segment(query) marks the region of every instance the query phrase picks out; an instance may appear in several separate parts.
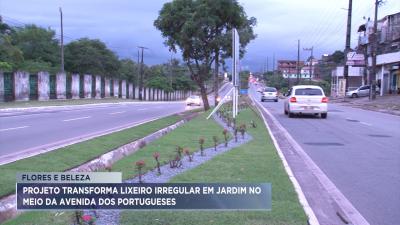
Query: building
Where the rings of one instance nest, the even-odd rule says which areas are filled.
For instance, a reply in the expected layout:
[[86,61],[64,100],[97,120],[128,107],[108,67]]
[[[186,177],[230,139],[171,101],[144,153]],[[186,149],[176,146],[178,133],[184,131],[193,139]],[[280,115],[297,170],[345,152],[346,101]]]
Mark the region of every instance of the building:
[[[400,11],[399,13],[388,15],[377,21],[377,49],[376,72],[375,77],[377,85],[380,87],[380,95],[400,93]],[[358,30],[359,34],[359,40],[357,49],[359,53],[363,53],[367,56],[368,70],[366,80],[370,75],[372,60],[371,54],[373,35],[373,21],[369,20],[366,23],[361,25]]]
[[314,79],[316,74],[315,72],[317,63],[318,65],[318,60],[314,58],[310,59],[312,60],[309,59],[301,69],[301,72],[302,78],[313,79]]
[[[331,83],[331,96],[335,97],[344,96],[345,92],[344,71],[344,66],[339,66],[332,70],[331,78],[332,76]],[[363,79],[364,69],[363,67],[355,67],[349,66],[348,77],[349,86],[348,84],[348,90],[353,90],[359,87],[360,86],[365,84]]]
[[[297,78],[297,72],[298,74],[297,67],[297,60],[278,60],[278,65],[277,69],[279,73],[281,73],[284,78]],[[300,69],[304,66],[304,61],[300,61],[299,63]],[[302,73],[300,77],[301,78],[305,78]],[[309,78],[308,76],[307,78]]]

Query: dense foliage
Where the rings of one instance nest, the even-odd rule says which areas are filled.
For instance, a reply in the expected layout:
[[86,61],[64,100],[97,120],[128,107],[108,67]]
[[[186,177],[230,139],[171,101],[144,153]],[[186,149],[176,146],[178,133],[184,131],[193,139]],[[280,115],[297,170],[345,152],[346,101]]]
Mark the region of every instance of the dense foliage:
[[[27,25],[23,27],[12,27],[0,20],[0,70],[6,72],[11,72],[19,70],[27,71],[32,74],[36,74],[40,71],[47,71],[53,74],[61,70],[60,42],[56,37],[55,31],[51,29],[47,29],[33,25]],[[89,74],[106,76],[112,78],[123,79],[138,85],[139,69],[139,64],[130,59],[119,59],[117,55],[107,47],[105,43],[97,39],[82,38],[80,39],[71,41],[64,46],[65,72],[70,73]],[[144,65],[144,82],[146,86],[166,90],[164,91],[185,90],[193,90],[196,88],[188,73],[186,66],[180,65],[179,60],[172,60],[172,63],[149,66]]]
[[154,23],[155,27],[161,31],[162,35],[165,39],[165,43],[171,50],[175,52],[179,49],[182,53],[182,57],[190,72],[191,79],[196,83],[200,90],[203,101],[204,109],[207,110],[209,106],[205,85],[207,80],[211,79],[211,65],[216,65],[215,69],[218,73],[218,65],[223,62],[224,58],[230,57],[232,48],[231,43],[231,32],[234,27],[238,30],[240,38],[240,50],[243,56],[246,45],[255,38],[253,28],[256,22],[255,18],[248,18],[242,6],[235,0],[222,0],[218,1],[212,0],[176,0],[164,4],[157,18]]

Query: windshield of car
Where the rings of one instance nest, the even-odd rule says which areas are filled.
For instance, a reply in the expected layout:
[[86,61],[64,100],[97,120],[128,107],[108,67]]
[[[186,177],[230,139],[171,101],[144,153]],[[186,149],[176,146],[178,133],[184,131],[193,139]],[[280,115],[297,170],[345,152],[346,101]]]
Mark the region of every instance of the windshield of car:
[[295,95],[303,95],[310,96],[319,95],[323,95],[322,91],[320,89],[312,88],[299,88],[301,89],[296,89],[295,91]]
[[197,96],[190,96],[191,99],[196,99],[200,97]]
[[264,92],[276,92],[276,89],[274,88],[266,88],[265,87]]

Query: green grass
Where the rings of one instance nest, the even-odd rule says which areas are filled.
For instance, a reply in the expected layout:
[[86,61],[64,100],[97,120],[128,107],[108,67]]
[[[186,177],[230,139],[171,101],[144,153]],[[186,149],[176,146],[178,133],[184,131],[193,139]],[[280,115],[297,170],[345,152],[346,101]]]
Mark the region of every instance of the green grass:
[[16,172],[22,172],[33,171],[38,172],[64,171],[82,164],[100,155],[127,143],[143,137],[178,121],[180,117],[176,115],[173,115],[128,129],[99,137],[52,151],[47,153],[24,159],[8,164],[0,166],[1,175],[0,178],[0,196],[2,196],[13,193],[15,190]]
[[22,214],[14,219],[5,222],[4,225],[41,225],[45,224],[52,225],[67,225],[74,224],[73,217],[74,219],[74,212],[72,211],[60,212],[53,211],[45,212],[30,211],[32,212],[26,212]]
[[219,136],[219,140],[223,140],[222,128],[212,119],[206,120],[208,113],[203,113],[189,122],[183,125],[160,139],[156,140],[137,152],[118,161],[114,164],[112,170],[122,172],[123,179],[126,179],[136,175],[134,163],[139,160],[144,160],[146,163],[145,171],[156,167],[156,163],[152,155],[155,151],[160,153],[160,162],[164,164],[168,162],[171,158],[175,156],[175,150],[178,145],[185,148],[189,148],[192,151],[199,149],[199,138],[202,137],[205,139],[204,147],[208,147],[213,146],[212,136],[216,135]]
[[74,105],[80,105],[100,103],[108,103],[129,102],[135,102],[139,100],[128,99],[116,98],[105,98],[103,99],[60,99],[56,100],[54,99],[46,101],[38,101],[36,100],[12,102],[4,102],[0,103],[0,109],[9,108],[27,108],[31,107],[52,106]]
[[249,132],[254,138],[251,142],[218,156],[194,169],[177,176],[172,179],[171,183],[186,182],[197,182],[201,183],[208,182],[212,183],[215,182],[270,182],[272,185],[272,211],[236,211],[232,212],[192,211],[124,211],[121,215],[121,224],[182,224],[186,225],[193,224],[263,224],[307,224],[307,218],[301,206],[298,201],[297,196],[291,183],[283,167],[270,138],[260,118],[252,110],[248,109],[241,112],[238,119],[239,123],[248,122],[252,119],[258,124],[257,128],[249,128]]
[[[120,224],[217,224],[264,224],[307,224],[306,216],[298,200],[292,185],[284,169],[261,119],[252,110],[248,109],[241,112],[238,119],[239,123],[247,123],[249,127],[249,121],[253,120],[258,124],[257,128],[248,128],[249,133],[254,137],[252,141],[244,145],[222,154],[196,168],[174,177],[171,182],[175,183],[180,182],[228,182],[270,182],[272,186],[272,211],[220,211],[216,212],[206,211],[122,211]],[[211,120],[204,120],[208,113],[204,113],[196,118],[163,137],[151,143],[137,152],[117,162],[113,167],[113,171],[122,171],[124,179],[135,175],[134,162],[140,159],[146,160],[146,169],[154,168],[155,164],[152,154],[156,151],[160,152],[161,161],[167,161],[174,152],[176,145],[190,148],[191,150],[198,149],[198,138],[203,136],[206,140],[206,146],[212,146],[211,137],[218,134],[222,140],[222,128]],[[71,213],[67,216],[58,218],[58,223],[52,221],[56,220],[53,212],[28,212],[12,220],[8,221],[7,225],[14,224],[70,224],[72,219]]]

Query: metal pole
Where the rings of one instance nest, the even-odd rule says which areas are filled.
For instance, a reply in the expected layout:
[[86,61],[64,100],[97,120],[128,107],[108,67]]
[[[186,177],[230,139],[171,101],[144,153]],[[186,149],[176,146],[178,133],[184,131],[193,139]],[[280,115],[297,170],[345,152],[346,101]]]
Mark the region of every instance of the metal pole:
[[301,83],[300,82],[300,40],[298,40],[298,45],[297,60],[297,84]]
[[143,100],[143,70],[144,62],[143,57],[144,49],[149,49],[147,48],[142,46],[138,46],[139,49],[141,49],[141,59],[140,68],[139,85],[139,100]]
[[370,77],[370,100],[372,100],[376,99],[376,73],[377,53],[377,40],[378,42],[377,33],[377,23],[378,11],[378,7],[381,2],[381,0],[375,0],[375,8],[374,23],[374,27],[372,37],[372,47],[371,51],[372,57],[372,65]]
[[62,9],[60,6],[59,10],[60,14],[61,30],[61,38],[60,42],[61,46],[61,72],[64,72],[64,52],[63,35],[63,16]]
[[348,12],[347,21],[346,38],[345,49],[344,53],[345,57],[344,74],[343,74],[345,81],[345,92],[349,91],[348,90],[348,83],[349,83],[348,79],[349,67],[347,64],[347,54],[348,54],[350,50],[351,38],[351,27],[352,9],[352,0],[349,0]]

